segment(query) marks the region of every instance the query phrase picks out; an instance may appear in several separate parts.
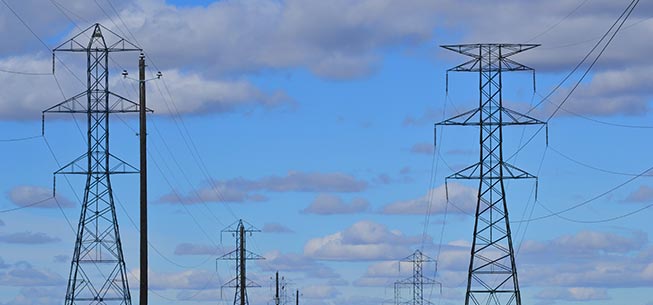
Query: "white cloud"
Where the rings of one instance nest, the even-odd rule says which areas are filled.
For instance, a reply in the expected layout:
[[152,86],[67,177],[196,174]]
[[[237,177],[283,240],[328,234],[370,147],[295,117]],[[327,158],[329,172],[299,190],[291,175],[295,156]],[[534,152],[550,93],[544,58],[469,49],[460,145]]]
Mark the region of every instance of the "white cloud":
[[150,269],[149,276],[149,284],[151,289],[161,290],[174,289],[204,289],[219,286],[217,275],[215,271],[199,270],[186,270],[178,272],[154,272]]
[[383,207],[382,213],[387,214],[425,214],[430,211],[431,214],[437,214],[444,213],[446,208],[451,213],[458,213],[473,214],[475,210],[477,198],[477,190],[457,183],[448,183],[448,190],[449,202],[447,202],[445,184],[433,189],[423,196],[415,199],[394,202]]
[[318,194],[310,205],[302,211],[302,213],[323,215],[346,214],[352,214],[366,211],[369,207],[369,203],[367,200],[360,198],[355,198],[349,203],[344,202],[341,197],[331,194]]
[[[167,98],[153,98],[148,107],[154,109],[155,113],[174,114],[207,114],[249,110],[258,107],[266,109],[271,109],[283,106],[291,106],[295,103],[284,91],[265,92],[248,81],[244,80],[220,80],[208,79],[196,73],[183,73],[178,70],[165,70],[163,73],[167,87],[164,92],[170,92],[172,96],[171,101]],[[163,84],[149,83],[153,86],[163,87]],[[169,105],[172,101],[176,106]]]
[[637,202],[635,203],[650,202],[653,198],[653,188],[645,185],[641,185],[638,189],[631,193],[627,195],[625,199],[622,201],[627,202]]
[[235,1],[216,2],[203,9],[193,8],[181,8],[165,5],[160,1],[141,1],[122,11],[123,18],[139,39],[143,47],[152,52],[161,65],[201,66],[205,69],[221,74],[257,72],[272,69],[306,67],[315,74],[330,78],[349,78],[369,74],[378,62],[376,51],[382,48],[425,42],[432,36],[431,32],[437,21],[434,17],[438,4],[432,1],[414,0],[398,2],[386,0],[369,0],[353,3],[343,0],[316,3],[294,0],[281,2],[265,0],[243,2]]
[[23,287],[46,286],[56,286],[64,284],[65,280],[58,274],[48,270],[42,270],[34,268],[30,263],[22,261],[23,262],[17,262],[7,269],[0,272],[0,283],[4,286],[18,286]]
[[433,144],[429,143],[421,142],[422,143],[417,143],[412,146],[410,150],[411,153],[419,154],[432,155],[435,149]]
[[606,300],[610,299],[606,289],[598,288],[574,287],[570,288],[559,288],[545,289],[541,291],[536,294],[536,298],[540,299],[553,300],[576,301],[591,301]]
[[335,287],[327,285],[310,285],[302,289],[302,296],[309,299],[328,299],[333,298],[339,295],[340,293]]
[[66,288],[62,286],[60,287],[24,287],[20,289],[18,294],[10,301],[6,303],[0,303],[4,305],[57,305],[61,304],[62,292]]
[[174,255],[211,255],[216,256],[221,255],[226,253],[225,249],[220,247],[201,244],[187,243],[182,243],[177,245],[174,251]]
[[[36,186],[25,185],[23,186],[18,186],[13,188],[8,192],[8,196],[11,201],[18,206],[29,206],[35,208],[57,208],[60,206],[64,208],[73,207],[74,203],[62,196],[57,196],[57,201],[50,199],[53,195],[53,189]],[[35,205],[33,205],[38,202],[41,202]]]
[[34,233],[30,231],[25,232],[9,233],[4,233],[0,234],[0,242],[4,243],[13,244],[22,244],[33,245],[58,242],[61,240],[57,237],[53,237],[47,234],[42,232],[38,232]]
[[214,181],[214,184],[204,183],[207,185],[195,191],[191,194],[178,197],[177,194],[168,194],[159,199],[159,202],[176,203],[181,201],[187,203],[212,202],[234,202],[257,201],[266,201],[267,197],[254,192],[268,191],[266,192],[360,192],[366,189],[368,185],[367,181],[360,180],[350,175],[342,173],[326,173],[294,171],[290,171],[284,176],[270,176],[254,179],[237,178],[221,181]]
[[293,233],[295,232],[286,226],[279,223],[265,223],[261,230],[266,233]]
[[[359,221],[343,231],[322,237],[315,238],[308,241],[304,247],[304,254],[315,259],[326,260],[341,260],[346,261],[396,259],[407,256],[411,251],[409,248],[421,242],[421,237],[417,236],[407,236],[396,230],[390,230],[384,225],[369,221]],[[427,242],[431,242],[430,238]]]
[[648,241],[646,234],[638,231],[632,232],[630,236],[608,232],[582,231],[572,235],[566,235],[547,241],[528,241],[523,244],[518,263],[520,271],[520,282],[527,285],[544,285],[554,287],[583,287],[602,288],[625,287],[640,287],[650,285],[653,281],[653,276],[648,273],[650,261],[653,256],[653,249],[647,247]]
[[309,277],[321,279],[337,279],[341,277],[331,268],[314,260],[314,259],[304,255],[292,253],[282,253],[276,250],[267,253],[263,256],[267,259],[259,264],[262,270],[267,271],[303,272]]

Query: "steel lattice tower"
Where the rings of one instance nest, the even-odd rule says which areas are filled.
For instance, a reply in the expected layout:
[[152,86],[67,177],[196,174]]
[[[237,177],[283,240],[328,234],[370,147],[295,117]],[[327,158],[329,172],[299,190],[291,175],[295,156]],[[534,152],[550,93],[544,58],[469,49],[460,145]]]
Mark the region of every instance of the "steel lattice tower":
[[260,287],[260,286],[247,278],[246,267],[247,260],[257,260],[264,259],[263,257],[250,251],[246,250],[246,236],[249,232],[250,236],[254,232],[261,232],[241,219],[222,231],[222,233],[232,233],[236,240],[236,249],[226,254],[219,258],[221,260],[231,260],[236,261],[236,277],[223,285],[223,287],[235,288],[234,305],[247,305],[249,304],[246,291],[248,287]]
[[[53,50],[53,60],[55,52],[74,52],[87,53],[87,90],[48,109],[42,113],[85,113],[88,125],[87,136],[87,152],[54,173],[86,175],[86,183],[75,245],[65,299],[65,305],[89,304],[96,305],[131,305],[131,300],[110,179],[111,174],[135,173],[139,171],[111,154],[109,150],[109,114],[114,113],[140,112],[139,105],[109,91],[109,52],[140,51],[142,50],[99,24],[95,24]],[[113,43],[107,44],[104,33],[109,34]]]
[[480,161],[448,177],[447,179],[479,179],[474,231],[469,268],[465,304],[502,305],[514,304],[521,305],[521,300],[504,185],[504,179],[523,179],[536,177],[504,161],[503,154],[503,126],[545,124],[542,121],[506,108],[502,105],[502,72],[513,71],[532,71],[534,70],[509,58],[515,54],[535,48],[537,44],[465,44],[441,46],[446,49],[468,56],[472,59],[446,71],[463,72],[479,72],[479,107],[436,124],[445,125],[479,126],[480,130]]
[[[433,304],[428,300],[425,301],[423,291],[425,285],[440,285],[440,283],[430,278],[424,276],[423,271],[423,263],[436,262],[434,259],[423,254],[420,250],[416,250],[413,254],[405,258],[401,262],[408,262],[412,264],[412,276],[406,279],[394,282],[395,302],[396,305],[404,304],[413,305]],[[412,300],[403,302],[401,300],[401,294],[400,292],[402,287],[410,287],[412,294]]]

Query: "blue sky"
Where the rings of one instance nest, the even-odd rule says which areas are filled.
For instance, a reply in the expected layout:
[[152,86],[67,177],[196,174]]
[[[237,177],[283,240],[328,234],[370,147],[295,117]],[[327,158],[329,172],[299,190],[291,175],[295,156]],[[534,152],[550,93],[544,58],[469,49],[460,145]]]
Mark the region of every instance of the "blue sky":
[[[262,287],[249,290],[251,304],[272,304],[271,278],[278,269],[306,304],[392,304],[392,282],[408,277],[409,266],[396,262],[418,249],[439,261],[437,274],[430,265],[427,274],[443,284],[443,289],[427,289],[429,299],[436,304],[462,304],[472,235],[476,182],[450,183],[449,204],[444,197],[444,177],[478,160],[478,131],[470,127],[438,129],[438,147],[433,148],[433,123],[477,106],[477,75],[449,74],[449,93],[445,93],[445,70],[467,59],[437,47],[442,44],[483,42],[542,43],[540,47],[515,58],[537,70],[537,92],[533,93],[530,73],[513,73],[504,77],[504,102],[522,112],[541,101],[575,66],[620,15],[630,1],[538,1],[356,0],[138,1],[8,0],[0,5],[5,42],[0,46],[0,146],[4,154],[0,183],[0,305],[62,304],[74,243],[76,225],[84,182],[80,177],[57,177],[57,204],[52,200],[22,208],[52,195],[52,171],[83,153],[85,120],[64,115],[47,115],[45,136],[41,137],[40,111],[83,90],[84,58],[62,53],[53,77],[49,49],[97,21],[145,49],[151,77],[161,70],[164,78],[148,83],[148,104],[156,111],[149,119],[150,225],[150,300],[158,304],[232,304],[231,290],[220,291],[220,285],[233,277],[233,266],[215,259],[234,246],[234,241],[219,231],[241,218],[262,230],[251,237],[250,248],[268,259],[251,263],[251,277]],[[539,176],[538,203],[533,198],[533,181],[510,181],[507,188],[519,276],[524,304],[653,304],[649,291],[653,281],[653,248],[649,236],[653,185],[648,174],[636,177],[653,165],[650,159],[651,106],[650,41],[644,39],[653,29],[651,4],[641,2],[596,65],[549,124],[549,145],[536,127],[513,127],[505,131],[505,155],[511,155],[530,137],[535,136],[510,162]],[[126,175],[112,178],[133,301],[137,304],[138,230],[130,220],[138,219],[138,176]],[[132,164],[138,164],[137,119],[126,114],[111,120],[111,151]],[[119,76],[124,68],[135,76],[138,53],[115,55],[111,71],[111,89],[136,101],[136,84]],[[577,72],[531,114],[545,120],[581,76]],[[550,213],[581,205],[556,217]]]

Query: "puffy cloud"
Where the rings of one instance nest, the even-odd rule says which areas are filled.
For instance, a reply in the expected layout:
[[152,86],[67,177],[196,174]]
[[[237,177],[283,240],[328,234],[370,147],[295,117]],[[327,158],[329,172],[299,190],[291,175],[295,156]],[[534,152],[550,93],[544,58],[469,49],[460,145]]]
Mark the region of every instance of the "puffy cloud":
[[[167,70],[163,73],[168,89],[171,94],[172,101],[177,106],[171,106],[166,98],[156,98],[148,107],[155,109],[156,113],[173,114],[181,113],[204,114],[230,112],[242,110],[249,110],[256,107],[267,109],[277,108],[283,106],[291,106],[295,103],[286,93],[281,91],[265,92],[246,80],[218,80],[208,79],[196,73],[183,73],[178,70]],[[163,86],[158,84],[154,86]]]
[[[382,261],[369,265],[365,274],[360,278],[353,282],[354,286],[375,287],[386,287],[392,285],[393,282],[400,278],[412,276],[412,266],[409,262],[389,261]],[[429,265],[424,267],[428,269]]]
[[[554,287],[583,287],[602,288],[625,287],[640,287],[650,285],[653,281],[653,274],[650,261],[653,256],[653,249],[646,247],[648,240],[646,234],[642,232],[633,232],[628,236],[613,233],[590,231],[582,231],[572,235],[566,235],[547,241],[530,241],[523,243],[520,254],[520,282],[529,285],[542,285]],[[546,268],[541,267],[546,264]]]
[[625,199],[622,201],[627,202],[634,202],[636,203],[649,202],[653,200],[653,188],[643,185],[638,188],[638,189],[631,193],[627,195]]
[[[165,273],[153,272],[150,269],[149,274],[149,284],[151,289],[159,290],[178,289],[191,289],[202,290],[211,287],[215,287],[220,285],[215,271],[199,270],[186,270],[178,272]],[[134,274],[138,274],[135,270]]]
[[328,215],[341,214],[352,214],[366,211],[369,207],[369,203],[367,200],[360,198],[355,198],[349,203],[344,202],[339,196],[328,194],[318,194],[311,204],[301,212],[308,214]]
[[539,299],[553,300],[576,301],[589,301],[606,300],[610,299],[606,289],[599,288],[572,287],[574,288],[560,288],[546,289],[541,291],[537,293],[535,297]]
[[536,241],[525,241],[521,248],[521,252],[525,255],[531,255],[543,258],[547,257],[556,258],[562,257],[569,258],[577,258],[592,257],[602,253],[611,254],[626,254],[641,249],[647,243],[648,238],[645,232],[635,232],[630,236],[624,236],[613,233],[592,231],[581,231],[573,235],[564,235],[549,241],[540,242]]
[[0,283],[4,286],[19,286],[23,287],[42,286],[55,286],[64,284],[65,280],[58,274],[48,270],[40,270],[35,268],[30,264],[26,262],[18,262],[0,273]]
[[[571,113],[576,114],[601,116],[618,115],[644,115],[651,110],[647,103],[653,95],[653,91],[648,85],[653,80],[653,76],[646,72],[651,67],[625,67],[627,68],[597,71],[587,83],[583,83],[577,88],[572,96],[562,107],[565,111],[559,113],[562,115]],[[556,93],[551,100],[556,101],[548,104],[548,112],[553,111],[571,89],[564,88]]]
[[384,225],[369,221],[359,221],[343,231],[322,237],[315,238],[308,241],[304,247],[304,254],[315,259],[326,260],[341,260],[345,261],[368,260],[397,259],[405,256],[412,252],[408,249],[413,245],[421,243],[421,237],[417,236],[407,236],[396,230],[390,230]]
[[[137,2],[122,11],[122,17],[138,38],[144,48],[151,51],[161,66],[178,65],[203,68],[219,74],[258,72],[273,69],[305,67],[317,75],[328,78],[352,78],[369,74],[381,59],[376,56],[376,50],[392,46],[411,45],[428,41],[437,20],[433,18],[438,7],[436,2],[420,0],[398,2],[385,0],[367,0],[354,3],[342,0],[317,3],[293,0],[283,2],[264,0],[246,2],[228,1],[216,2],[202,9],[163,5],[157,1],[145,1]],[[220,36],[227,39],[213,39]],[[168,37],[164,41],[159,37]]]
[[383,207],[382,213],[387,214],[425,214],[428,212],[435,214],[443,213],[449,204],[453,206],[448,208],[449,212],[458,213],[473,214],[475,210],[477,198],[477,190],[457,183],[448,183],[448,190],[449,202],[447,202],[445,184],[431,190],[423,196],[415,199],[394,202]]
[[335,287],[327,285],[310,285],[302,289],[302,296],[309,299],[328,299],[333,298],[339,295],[340,293]]
[[186,243],[182,243],[177,245],[174,251],[174,255],[208,255],[217,256],[226,253],[224,248],[213,246],[200,244]]
[[65,208],[74,206],[74,203],[64,197],[57,196],[57,201],[48,198],[52,198],[52,189],[36,186],[24,185],[26,186],[18,186],[13,188],[8,192],[8,196],[11,201],[18,206],[29,206],[35,208],[57,208],[60,206]]
[[214,183],[201,188],[189,195],[178,197],[177,194],[168,194],[159,199],[160,202],[176,203],[181,201],[187,203],[212,202],[232,202],[255,201],[266,201],[267,197],[253,192],[259,192],[263,191],[272,192],[359,192],[365,190],[369,184],[365,181],[359,180],[350,175],[341,173],[326,173],[312,172],[290,171],[286,176],[269,176],[254,180],[242,178],[238,178],[222,181],[214,181]]
[[266,233],[294,233],[294,231],[287,227],[279,223],[265,223],[261,230]]
[[432,155],[434,152],[434,145],[430,143],[416,143],[410,148],[410,152],[412,153],[419,154]]
[[62,289],[66,288],[62,286],[60,287],[24,287],[20,289],[18,294],[14,298],[14,299],[6,303],[0,303],[4,305],[57,305],[61,303],[62,293]]
[[331,268],[307,256],[293,253],[287,253],[285,254],[275,250],[276,251],[269,252],[264,255],[266,259],[264,263],[259,264],[262,270],[269,271],[303,272],[310,277],[322,279],[337,279],[341,277]]
[[39,232],[34,233],[29,231],[25,231],[27,232],[7,233],[0,234],[0,242],[12,244],[33,244],[31,245],[39,244],[52,243],[60,241],[60,239],[56,237],[52,237],[45,233]]

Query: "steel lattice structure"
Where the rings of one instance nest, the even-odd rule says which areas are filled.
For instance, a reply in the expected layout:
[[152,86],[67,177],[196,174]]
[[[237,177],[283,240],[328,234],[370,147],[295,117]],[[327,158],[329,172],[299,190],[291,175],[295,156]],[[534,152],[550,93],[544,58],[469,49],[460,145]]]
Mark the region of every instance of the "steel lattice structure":
[[504,185],[504,179],[527,179],[536,177],[504,161],[503,154],[503,126],[545,124],[545,123],[527,115],[505,108],[502,102],[502,72],[515,71],[534,71],[531,68],[510,59],[514,55],[535,48],[537,44],[465,44],[441,46],[446,49],[468,56],[472,59],[446,71],[463,72],[479,72],[479,107],[434,125],[447,125],[478,126],[480,130],[480,161],[448,177],[447,179],[479,179],[479,183],[475,219],[474,231],[469,268],[465,304],[502,305],[516,304],[521,305],[521,300]]
[[[87,53],[87,87],[85,91],[43,111],[43,116],[47,113],[62,113],[85,114],[87,121],[87,152],[54,173],[86,175],[86,181],[80,217],[65,299],[65,305],[89,304],[94,305],[131,305],[131,300],[111,185],[110,176],[114,174],[137,173],[137,169],[111,154],[109,150],[109,114],[115,113],[139,112],[140,108],[138,104],[109,91],[109,52],[140,51],[142,50],[99,24],[95,24],[53,50],[53,59],[55,52],[74,52]],[[107,45],[109,39],[114,42]],[[105,39],[105,33],[110,35]]]
[[[405,258],[400,262],[408,262],[412,264],[412,276],[403,280],[397,281],[394,284],[395,300],[396,305],[404,304],[409,305],[416,305],[433,304],[428,300],[424,299],[424,295],[423,291],[425,285],[441,285],[440,283],[430,278],[424,276],[423,271],[423,263],[436,262],[434,259],[423,254],[420,250],[416,250],[413,254]],[[412,293],[412,299],[407,301],[402,301],[401,294],[402,287],[409,287]]]
[[241,219],[222,231],[222,233],[231,233],[234,235],[236,242],[236,249],[226,254],[219,258],[221,260],[231,260],[236,261],[236,276],[231,280],[223,285],[223,287],[235,288],[234,305],[245,305],[249,304],[246,291],[248,287],[260,287],[260,286],[247,278],[246,267],[247,260],[259,260],[265,258],[246,249],[246,235],[255,232],[261,232]]

